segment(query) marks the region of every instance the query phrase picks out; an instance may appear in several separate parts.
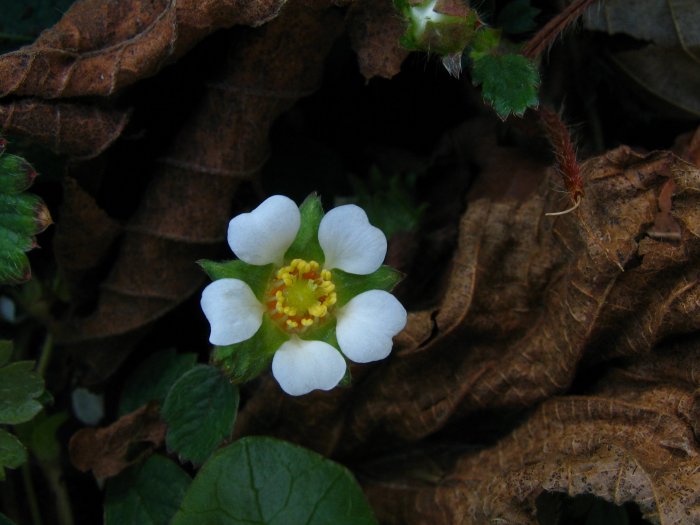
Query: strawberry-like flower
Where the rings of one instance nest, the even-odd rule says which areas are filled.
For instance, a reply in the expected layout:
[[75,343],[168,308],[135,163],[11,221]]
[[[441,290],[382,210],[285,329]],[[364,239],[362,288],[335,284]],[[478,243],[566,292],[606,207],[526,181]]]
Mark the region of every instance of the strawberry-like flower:
[[271,360],[273,374],[283,390],[290,395],[302,395],[316,389],[331,390],[346,376],[346,358],[360,364],[384,359],[390,354],[394,336],[404,328],[407,314],[400,302],[388,292],[400,279],[400,273],[383,265],[388,243],[382,231],[371,225],[364,211],[355,205],[345,205],[333,209],[324,216],[319,198],[312,194],[299,208],[289,197],[275,195],[267,199],[251,212],[235,216],[229,223],[228,242],[238,260],[221,263],[202,261],[202,265],[214,281],[203,290],[201,306],[211,326],[210,342],[216,346],[212,359],[237,382],[249,380],[264,370]]

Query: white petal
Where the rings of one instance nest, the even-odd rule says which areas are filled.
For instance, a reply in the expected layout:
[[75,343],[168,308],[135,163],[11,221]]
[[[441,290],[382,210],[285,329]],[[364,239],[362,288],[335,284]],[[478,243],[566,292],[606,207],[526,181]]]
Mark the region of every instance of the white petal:
[[217,280],[209,284],[203,291],[200,304],[211,326],[210,343],[217,345],[229,345],[246,340],[253,336],[261,326],[264,307],[257,299],[248,285],[241,280],[225,278]]
[[300,214],[298,206],[290,198],[280,195],[270,197],[249,213],[244,213],[235,217],[230,221],[228,231],[228,241],[232,250],[238,258],[249,264],[258,265],[273,263],[281,265],[284,254],[294,240],[300,227]]
[[319,341],[307,341],[294,337],[288,341],[282,344],[273,357],[272,372],[281,387],[287,394],[295,396],[302,395],[316,389],[329,390],[335,387],[345,374],[346,363],[340,352],[327,343]]
[[351,273],[364,275],[372,273],[379,268],[385,258],[387,249],[387,241],[382,231],[369,223],[366,213],[356,205],[343,205],[330,210],[323,218],[320,224],[318,235],[319,241],[325,256],[324,267],[328,269],[337,268]]
[[338,313],[336,334],[339,345],[343,353],[354,362],[364,363],[383,359],[389,355],[393,344],[392,337],[398,333],[406,326],[407,312],[401,304],[394,296],[387,292],[379,290],[371,290],[353,297]]

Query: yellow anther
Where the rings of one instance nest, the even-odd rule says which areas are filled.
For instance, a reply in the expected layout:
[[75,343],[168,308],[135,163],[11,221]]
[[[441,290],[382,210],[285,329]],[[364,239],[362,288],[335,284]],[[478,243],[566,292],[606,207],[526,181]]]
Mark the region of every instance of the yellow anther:
[[328,270],[322,270],[321,275],[322,280],[326,281],[330,281],[331,279],[331,272]]
[[296,328],[300,325],[295,321],[291,320],[287,320],[286,323],[288,327],[292,328]]
[[327,310],[328,310],[326,305],[319,303],[318,303],[308,308],[308,312],[315,317],[319,317],[319,318],[323,317],[327,314]]
[[305,327],[306,327],[310,326],[314,324],[314,320],[311,318],[304,318],[301,320],[301,324]]
[[336,304],[337,300],[337,294],[334,292],[328,296],[328,297],[325,302],[328,306],[332,306],[332,305]]

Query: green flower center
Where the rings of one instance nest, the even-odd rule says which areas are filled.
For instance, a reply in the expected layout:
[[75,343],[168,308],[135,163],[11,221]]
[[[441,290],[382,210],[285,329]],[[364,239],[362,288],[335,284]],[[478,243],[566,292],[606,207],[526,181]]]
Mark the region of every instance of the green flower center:
[[337,300],[331,272],[327,270],[321,270],[318,262],[299,259],[293,259],[289,265],[279,269],[267,293],[268,298],[267,305],[272,319],[278,322],[285,330],[295,332],[302,331],[313,325],[326,316]]

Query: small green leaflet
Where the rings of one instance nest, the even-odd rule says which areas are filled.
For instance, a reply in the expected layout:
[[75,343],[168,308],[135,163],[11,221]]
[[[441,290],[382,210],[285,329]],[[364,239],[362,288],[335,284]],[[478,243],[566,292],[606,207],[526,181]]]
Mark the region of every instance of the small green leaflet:
[[239,400],[238,390],[218,368],[199,364],[180,377],[171,388],[164,402],[161,414],[168,427],[166,438],[166,444],[169,450],[176,451],[180,458],[198,465],[203,463],[225,439],[230,436],[236,416]]
[[16,468],[23,464],[27,459],[27,453],[25,448],[22,444],[16,437],[5,430],[0,429],[0,480],[4,480],[5,478],[4,468]]
[[266,437],[247,437],[220,450],[204,465],[191,484],[173,521],[172,525],[200,525],[204,523],[215,523],[219,525],[286,525],[295,524],[318,525],[376,525],[376,521],[360,487],[347,469],[315,453],[292,444]]
[[485,101],[492,106],[501,119],[505,119],[512,113],[518,116],[522,116],[527,108],[538,106],[538,97],[539,75],[533,63],[522,55],[508,54],[502,55],[486,54],[473,61],[472,78],[474,85],[482,85],[482,95]]
[[0,423],[9,424],[19,424],[30,420],[43,408],[38,400],[44,391],[44,383],[41,377],[33,371],[35,362],[29,361],[18,361],[10,364],[0,369]]
[[124,415],[133,411],[150,401],[156,400],[162,403],[171,387],[183,374],[195,366],[197,356],[193,353],[177,354],[174,349],[168,349],[156,353],[148,357],[141,364],[127,379],[119,404],[119,414]]
[[107,482],[104,518],[105,525],[125,525],[129,524],[148,525],[167,525],[177,510],[191,480],[187,473],[171,460],[159,455],[153,455],[144,463],[133,467]]

